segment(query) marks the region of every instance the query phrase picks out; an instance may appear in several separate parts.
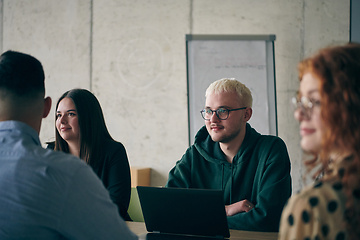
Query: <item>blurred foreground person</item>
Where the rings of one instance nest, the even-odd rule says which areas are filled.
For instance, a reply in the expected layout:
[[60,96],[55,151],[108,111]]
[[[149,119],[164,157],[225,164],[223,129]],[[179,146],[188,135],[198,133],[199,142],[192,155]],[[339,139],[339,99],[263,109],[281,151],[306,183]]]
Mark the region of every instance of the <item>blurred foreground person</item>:
[[300,123],[301,145],[302,149],[313,156],[311,160],[305,161],[305,165],[311,170],[317,170],[316,175],[323,175],[320,179],[291,198],[283,212],[281,221],[279,239],[301,240],[306,239],[330,239],[334,240],[351,239],[360,239],[360,135],[360,44],[348,44],[343,46],[330,47],[321,50],[315,55],[302,61],[299,65],[300,88],[297,97],[293,101],[296,106],[295,117]]

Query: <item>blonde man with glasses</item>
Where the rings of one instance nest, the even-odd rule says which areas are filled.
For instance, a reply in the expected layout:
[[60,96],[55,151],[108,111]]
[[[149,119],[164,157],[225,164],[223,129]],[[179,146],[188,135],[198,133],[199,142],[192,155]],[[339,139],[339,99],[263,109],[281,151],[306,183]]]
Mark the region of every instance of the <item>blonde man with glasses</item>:
[[200,129],[195,137],[194,143],[186,152],[182,158],[170,172],[166,187],[214,189],[222,189],[224,193],[224,201],[230,229],[254,231],[278,231],[280,216],[284,205],[291,194],[290,162],[286,146],[282,140],[275,136],[262,135],[252,128],[248,122],[252,115],[252,98],[250,90],[243,84],[235,79],[221,79],[211,84],[206,91],[206,99],[205,108],[201,111],[201,115],[205,121],[205,126]]

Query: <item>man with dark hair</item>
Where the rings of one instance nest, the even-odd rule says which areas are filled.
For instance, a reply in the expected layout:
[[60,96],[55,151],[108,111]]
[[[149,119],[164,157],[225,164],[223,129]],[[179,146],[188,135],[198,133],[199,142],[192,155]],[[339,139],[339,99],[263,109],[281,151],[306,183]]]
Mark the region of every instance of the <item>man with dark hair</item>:
[[117,208],[112,202],[107,191],[89,166],[79,159],[71,155],[42,148],[38,135],[40,130],[42,119],[48,116],[51,106],[51,97],[45,97],[44,73],[41,63],[30,55],[12,51],[7,51],[0,56],[0,190],[0,239],[137,239],[117,213]]

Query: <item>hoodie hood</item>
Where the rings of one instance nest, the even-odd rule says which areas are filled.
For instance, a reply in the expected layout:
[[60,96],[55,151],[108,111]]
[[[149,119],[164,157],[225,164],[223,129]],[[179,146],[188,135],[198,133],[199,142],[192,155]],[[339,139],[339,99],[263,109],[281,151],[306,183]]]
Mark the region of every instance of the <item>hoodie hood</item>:
[[[231,163],[227,162],[224,156],[220,147],[219,142],[214,142],[208,132],[205,125],[197,132],[195,137],[194,146],[197,150],[206,160],[215,164],[229,166],[231,165]],[[256,130],[251,127],[248,122],[246,125],[246,133],[242,144],[237,154],[234,158],[232,164],[240,164],[241,163],[250,159],[245,156],[251,154],[261,136]]]

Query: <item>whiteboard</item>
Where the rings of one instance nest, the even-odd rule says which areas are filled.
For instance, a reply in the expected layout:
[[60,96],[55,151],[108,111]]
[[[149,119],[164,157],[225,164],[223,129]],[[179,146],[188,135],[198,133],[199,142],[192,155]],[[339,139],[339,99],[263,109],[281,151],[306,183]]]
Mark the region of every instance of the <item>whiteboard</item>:
[[276,89],[275,82],[274,45],[275,35],[186,35],[187,71],[188,103],[189,145],[193,144],[194,138],[198,130],[205,124],[199,112],[205,107],[205,92],[208,86],[213,82],[222,78],[235,78],[247,86],[252,93],[253,99],[253,114],[249,122],[259,133],[264,134],[277,135]]

